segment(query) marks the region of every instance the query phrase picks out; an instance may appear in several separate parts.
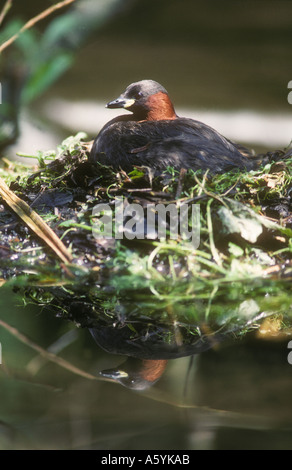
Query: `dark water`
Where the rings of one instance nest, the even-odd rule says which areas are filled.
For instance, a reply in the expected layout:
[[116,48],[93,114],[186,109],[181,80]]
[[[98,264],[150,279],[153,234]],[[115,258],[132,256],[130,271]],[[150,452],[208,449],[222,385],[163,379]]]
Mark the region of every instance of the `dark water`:
[[[289,338],[263,340],[253,335],[234,344],[225,344],[197,356],[188,374],[189,357],[169,362],[165,376],[148,392],[134,392],[115,384],[85,379],[54,364],[40,363],[37,374],[31,373],[31,362],[38,354],[1,327],[2,363],[0,370],[0,449],[11,449],[231,449],[235,448],[292,449],[292,413],[291,402],[292,368],[287,359]],[[51,99],[56,97],[72,101],[95,100],[102,103],[116,97],[127,84],[141,78],[154,78],[170,89],[174,100],[180,108],[241,111],[246,109],[291,116],[291,106],[287,101],[287,83],[292,79],[291,62],[291,20],[292,6],[290,1],[156,2],[140,1],[91,38],[78,52],[75,64],[45,95],[28,109],[37,128],[45,129],[37,145],[42,148],[42,136],[52,132],[52,141],[58,142],[73,130],[66,122],[47,127],[46,106]],[[15,294],[2,289],[1,302],[1,318],[25,334],[36,343],[46,348],[69,330],[74,332],[75,326],[31,306],[24,307]],[[81,369],[96,374],[99,370],[116,365],[124,359],[118,356],[110,356],[98,349],[87,330],[80,330],[60,355]]]
[[[54,364],[40,361],[39,355],[2,328],[1,333],[2,354],[1,377],[1,420],[0,435],[1,449],[169,449],[238,449],[261,448],[291,449],[292,435],[291,431],[292,413],[290,401],[292,380],[291,367],[288,362],[287,339],[264,340],[250,336],[239,342],[221,345],[196,357],[188,374],[189,357],[170,361],[163,378],[149,391],[134,392],[116,384],[82,378]],[[61,352],[61,356],[79,368],[92,374],[97,374],[99,370],[117,365],[124,360],[121,356],[108,356],[96,347],[87,331],[74,329],[70,324],[33,308],[17,307],[17,299],[8,291],[1,299],[1,317],[42,347],[48,347],[69,330],[72,336],[71,343]]]

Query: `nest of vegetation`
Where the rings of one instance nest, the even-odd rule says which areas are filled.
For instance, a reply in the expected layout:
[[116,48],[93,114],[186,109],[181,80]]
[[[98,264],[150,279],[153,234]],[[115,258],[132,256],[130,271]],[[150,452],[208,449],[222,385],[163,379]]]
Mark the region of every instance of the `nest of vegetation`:
[[[0,177],[8,185],[1,189],[0,208],[0,265],[1,289],[10,286],[26,301],[36,303],[83,327],[112,327],[127,334],[127,342],[146,344],[148,338],[157,337],[162,345],[176,344],[183,347],[186,354],[190,354],[195,340],[208,336],[228,335],[237,338],[252,329],[280,337],[291,335],[292,219],[292,157],[282,160],[283,152],[279,151],[266,156],[266,163],[254,171],[245,172],[233,171],[219,175],[190,171],[177,172],[170,168],[161,174],[152,174],[148,168],[135,168],[129,175],[122,171],[117,173],[109,167],[99,166],[92,167],[88,161],[89,143],[83,141],[84,135],[67,138],[55,152],[39,152],[37,169],[3,159]],[[106,238],[93,232],[96,225],[93,208],[102,203],[112,208],[117,197],[129,204],[137,204],[145,210],[157,204],[181,206],[199,204],[200,240],[198,246],[181,236],[172,239],[168,234],[169,222],[166,218],[166,236],[153,238]]]

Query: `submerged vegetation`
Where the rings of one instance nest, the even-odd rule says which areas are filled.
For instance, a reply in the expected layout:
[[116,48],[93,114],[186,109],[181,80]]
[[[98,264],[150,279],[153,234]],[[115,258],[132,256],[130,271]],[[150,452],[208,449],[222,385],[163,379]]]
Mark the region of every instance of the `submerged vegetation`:
[[[10,190],[35,211],[56,235],[68,253],[68,262],[64,261],[53,247],[16,214],[2,197],[0,217],[1,227],[1,286],[12,285],[25,301],[48,307],[57,314],[83,327],[110,327],[123,333],[123,340],[119,342],[111,337],[102,346],[114,352],[144,356],[147,341],[156,342],[157,358],[189,354],[206,345],[205,338],[221,339],[225,336],[235,338],[251,330],[258,330],[263,334],[288,335],[291,331],[292,224],[291,209],[292,173],[292,157],[281,159],[285,152],[277,152],[266,157],[265,162],[259,169],[245,173],[233,172],[212,176],[198,172],[177,172],[170,168],[162,174],[153,174],[146,168],[136,168],[130,175],[123,172],[115,173],[108,167],[91,167],[86,158],[91,143],[84,142],[85,137],[82,133],[68,139],[54,152],[40,152],[37,156],[37,168],[3,160],[0,176],[9,186]],[[165,237],[128,240],[125,235],[118,240],[95,234],[96,220],[92,211],[97,204],[106,203],[112,208],[117,195],[129,204],[138,204],[145,209],[155,204],[200,205],[200,244],[195,247],[190,239]],[[138,344],[140,353],[134,352]]]

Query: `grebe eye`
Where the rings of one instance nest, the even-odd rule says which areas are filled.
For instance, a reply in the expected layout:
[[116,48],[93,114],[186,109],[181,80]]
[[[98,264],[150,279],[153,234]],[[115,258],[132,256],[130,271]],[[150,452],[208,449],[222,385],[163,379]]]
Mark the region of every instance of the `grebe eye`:
[[137,99],[141,98],[143,95],[144,94],[140,91],[134,93],[134,98]]

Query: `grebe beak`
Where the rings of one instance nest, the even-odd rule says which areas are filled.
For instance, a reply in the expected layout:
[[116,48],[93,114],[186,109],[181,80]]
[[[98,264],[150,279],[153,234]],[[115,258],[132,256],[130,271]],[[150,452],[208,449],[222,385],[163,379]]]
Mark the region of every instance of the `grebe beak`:
[[107,102],[106,108],[126,108],[126,109],[132,106],[135,102],[135,100],[133,99],[127,99],[122,96],[108,103]]

